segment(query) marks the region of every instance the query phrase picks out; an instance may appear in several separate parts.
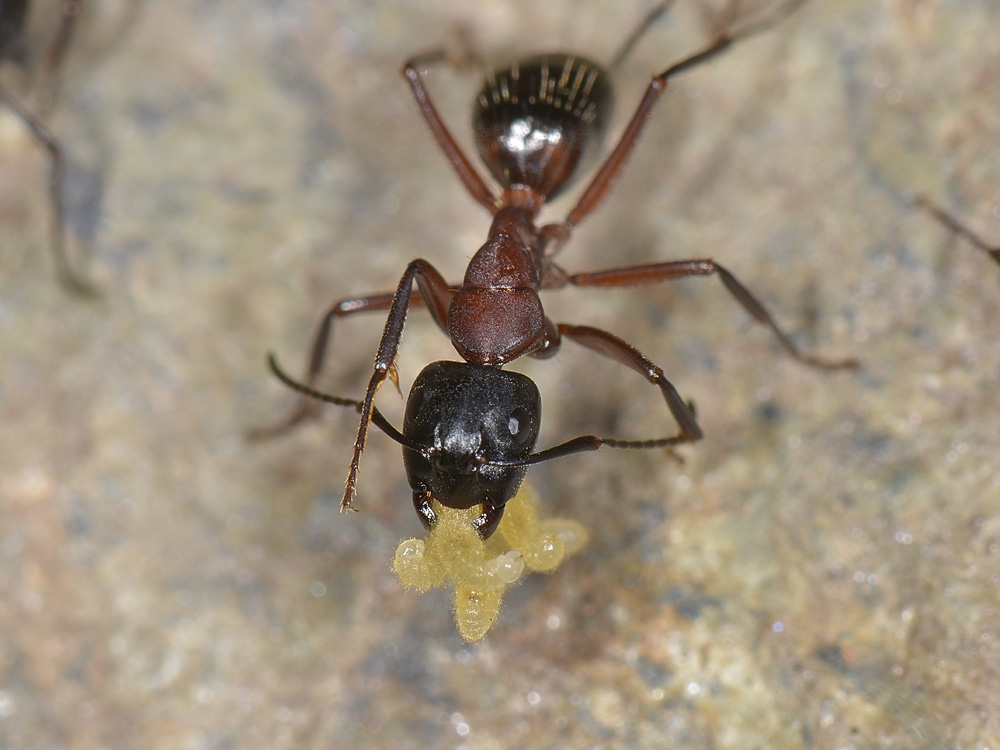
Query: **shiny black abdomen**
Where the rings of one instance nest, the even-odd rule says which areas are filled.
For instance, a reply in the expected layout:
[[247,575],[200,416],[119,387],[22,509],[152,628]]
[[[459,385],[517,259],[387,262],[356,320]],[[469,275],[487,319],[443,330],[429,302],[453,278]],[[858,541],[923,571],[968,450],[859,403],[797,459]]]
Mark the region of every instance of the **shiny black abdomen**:
[[498,182],[505,188],[519,185],[532,188],[544,199],[554,197],[569,182],[577,165],[600,145],[612,105],[612,95],[607,74],[601,67],[584,58],[565,54],[548,54],[530,58],[490,74],[477,97],[473,119],[476,146],[484,162]]

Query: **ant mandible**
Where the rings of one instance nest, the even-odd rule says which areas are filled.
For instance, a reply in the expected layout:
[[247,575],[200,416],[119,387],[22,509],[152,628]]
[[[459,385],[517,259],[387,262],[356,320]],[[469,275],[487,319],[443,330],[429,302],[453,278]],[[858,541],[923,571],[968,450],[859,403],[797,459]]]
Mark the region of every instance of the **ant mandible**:
[[[65,244],[65,212],[63,198],[63,188],[65,165],[62,149],[58,141],[39,119],[4,87],[0,85],[0,100],[27,128],[36,142],[47,152],[49,161],[48,191],[52,214],[51,223],[51,245],[59,281],[73,292],[88,292],[92,289],[73,268],[67,256]],[[19,61],[23,54],[22,46],[26,20],[30,3],[26,0],[0,0],[0,61],[5,59]],[[82,0],[63,0],[59,27],[49,47],[45,62],[45,76],[51,79],[63,60],[81,10]]]
[[[567,187],[582,156],[599,142],[610,112],[610,88],[605,70],[585,58],[566,54],[540,54],[489,74],[477,98],[472,124],[480,157],[502,189],[499,195],[489,188],[461,150],[437,112],[423,83],[424,65],[444,59],[442,52],[410,59],[402,70],[432,135],[470,195],[494,216],[486,242],[471,259],[461,286],[451,286],[429,262],[419,258],[408,265],[394,293],[339,300],[324,316],[313,342],[305,386],[294,382],[271,360],[271,368],[283,382],[307,396],[358,409],[361,417],[341,508],[352,510],[359,467],[372,421],[401,445],[416,512],[427,529],[436,521],[432,498],[449,508],[483,507],[474,525],[485,540],[496,530],[506,502],[515,494],[530,464],[602,447],[653,448],[693,442],[703,437],[693,412],[658,366],[621,338],[597,328],[552,322],[544,313],[538,291],[566,287],[628,287],[691,276],[717,275],[729,292],[753,319],[770,328],[785,351],[802,363],[824,369],[855,367],[855,360],[828,361],[801,353],[764,307],[725,267],[710,260],[681,260],[571,274],[557,266],[551,256],[567,241],[574,227],[598,207],[621,172],[652,109],[672,77],[717,57],[734,43],[773,26],[803,2],[794,0],[718,34],[705,48],[673,64],[652,79],[625,131],[564,221],[536,227],[535,217],[546,202]],[[660,390],[680,432],[654,440],[624,441],[585,435],[540,452],[532,452],[539,431],[541,403],[536,385],[526,376],[500,369],[520,356],[549,357],[556,353],[564,337],[637,371]],[[312,388],[321,370],[334,320],[357,313],[389,310],[363,401],[323,395]],[[388,377],[399,387],[394,364],[408,308],[425,305],[436,324],[447,333],[464,362],[433,362],[418,375],[408,397],[401,434],[373,405],[377,390]],[[619,63],[652,21],[672,4],[663,1],[628,39],[615,61]],[[286,430],[314,411],[305,401],[283,424],[255,433],[259,436]],[[736,0],[729,5],[729,22],[735,14]]]

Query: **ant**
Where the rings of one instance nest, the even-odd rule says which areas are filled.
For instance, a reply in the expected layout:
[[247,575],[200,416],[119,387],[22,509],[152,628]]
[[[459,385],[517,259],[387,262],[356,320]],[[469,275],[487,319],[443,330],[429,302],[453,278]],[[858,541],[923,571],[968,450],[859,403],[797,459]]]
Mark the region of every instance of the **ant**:
[[925,211],[954,234],[966,240],[989,255],[996,263],[1000,265],[1000,246],[992,246],[979,236],[975,234],[955,217],[944,209],[920,194],[912,200],[913,204]]
[[[567,187],[579,162],[599,142],[609,117],[611,92],[606,71],[586,58],[567,54],[542,54],[489,73],[477,97],[472,122],[479,155],[502,190],[496,194],[473,167],[438,114],[424,83],[424,66],[446,58],[441,52],[414,57],[402,69],[425,123],[468,193],[494,216],[486,242],[471,259],[461,286],[450,285],[426,259],[410,261],[394,292],[337,301],[324,316],[313,341],[305,385],[292,380],[270,357],[271,370],[287,385],[308,397],[356,409],[361,416],[341,508],[352,509],[360,462],[372,421],[403,447],[403,458],[418,517],[429,530],[437,520],[432,498],[447,508],[466,509],[481,504],[482,514],[472,523],[484,540],[493,533],[530,465],[603,446],[622,448],[657,448],[694,442],[703,437],[691,404],[685,402],[659,367],[623,339],[598,328],[553,322],[545,315],[538,291],[566,287],[628,287],[693,276],[715,275],[752,318],[769,328],[787,353],[804,364],[823,369],[856,368],[856,360],[828,361],[802,353],[757,299],[727,269],[711,260],[680,260],[570,274],[555,264],[553,257],[577,225],[600,205],[622,170],[651,111],[672,77],[716,58],[736,42],[775,26],[804,0],[792,0],[735,28],[731,23],[738,1],[732,0],[722,30],[706,47],[674,63],[653,78],[621,137],[563,222],[537,226],[534,219],[545,203]],[[630,367],[659,389],[680,431],[676,435],[648,440],[618,440],[585,435],[535,453],[542,403],[536,386],[527,376],[500,368],[523,356],[546,358],[555,354],[564,338]],[[360,401],[322,394],[312,387],[321,372],[334,320],[358,313],[389,311],[364,399]],[[375,393],[388,377],[399,388],[394,362],[409,307],[425,305],[436,324],[447,333],[464,362],[436,361],[416,377],[406,404],[402,432],[395,429],[374,406]],[[629,37],[615,60],[616,66],[655,19],[673,3],[661,2]],[[254,432],[259,437],[284,431],[315,412],[304,400],[283,424]]]
[[[47,152],[49,162],[48,191],[52,214],[51,225],[51,245],[59,281],[71,291],[85,293],[90,292],[90,287],[73,268],[67,256],[65,238],[65,210],[63,196],[65,165],[63,150],[59,142],[38,117],[27,108],[4,87],[0,84],[0,100],[26,127],[36,142]],[[7,60],[22,64],[25,54],[24,45],[25,25],[30,3],[26,0],[0,0],[0,61]],[[60,24],[47,52],[44,69],[45,77],[51,80],[64,58],[81,10],[82,0],[62,0]]]

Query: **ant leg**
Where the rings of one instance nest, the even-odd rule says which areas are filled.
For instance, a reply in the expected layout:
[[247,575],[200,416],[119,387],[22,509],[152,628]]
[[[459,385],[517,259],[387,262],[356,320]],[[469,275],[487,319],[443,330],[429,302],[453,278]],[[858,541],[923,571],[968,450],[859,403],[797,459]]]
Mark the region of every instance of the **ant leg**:
[[[390,310],[394,296],[391,292],[377,295],[339,300],[325,313],[312,339],[309,362],[304,382],[310,389],[315,386],[323,368],[336,319],[359,313]],[[247,437],[252,440],[268,439],[287,432],[307,419],[314,418],[318,413],[320,404],[315,399],[302,397],[296,408],[284,419],[273,425],[252,429],[247,432]],[[443,330],[447,311],[444,299],[430,309],[434,319]],[[421,307],[427,305],[423,295],[419,295],[411,300],[411,305]]]
[[[617,179],[631,154],[652,109],[665,90],[668,80],[674,76],[718,57],[734,43],[771,28],[776,25],[798,7],[805,0],[791,0],[770,14],[747,22],[740,27],[719,33],[706,47],[673,64],[653,78],[618,142],[566,218],[561,224],[548,225],[541,230],[549,239],[561,244],[569,235],[574,226],[584,219],[599,206]],[[738,2],[734,1],[730,5],[728,16],[732,14]]]
[[[352,408],[360,414],[364,403],[356,399],[342,397],[330,394],[314,389],[295,380],[280,367],[274,354],[268,354],[268,362],[271,372],[286,386],[306,397],[325,403]],[[420,446],[416,446],[389,422],[375,406],[372,412],[372,421],[385,433],[396,442],[405,447],[418,450]]]
[[66,252],[65,241],[65,216],[62,192],[65,166],[63,152],[57,140],[34,115],[21,105],[19,101],[0,86],[0,101],[10,109],[27,127],[38,144],[45,148],[49,156],[49,179],[48,183],[49,197],[52,210],[52,233],[51,244],[60,282],[71,291],[84,294],[93,293],[93,288],[77,274],[70,263]]
[[500,202],[469,161],[439,115],[422,80],[425,71],[421,69],[430,63],[438,62],[446,58],[446,52],[436,51],[413,58],[405,63],[402,72],[410,86],[421,114],[439,147],[471,197],[495,215],[500,206]]
[[660,17],[674,4],[675,0],[663,0],[652,9],[626,39],[613,58],[609,66],[611,70],[617,69],[631,53],[637,43]]
[[[314,337],[311,349],[309,368],[306,381],[310,386],[314,385],[323,367],[329,342],[332,335],[334,319],[358,313],[390,309],[395,295],[390,293],[341,300],[334,304],[323,317]],[[453,294],[440,294],[435,297],[432,291],[428,290],[430,297],[429,308],[433,319],[442,330],[447,332],[446,325],[447,313]],[[428,306],[428,299],[424,294],[418,277],[418,286],[422,293],[410,301],[411,306]]]
[[557,327],[559,334],[568,338],[576,343],[624,364],[642,375],[651,383],[659,387],[672,414],[680,429],[680,433],[674,438],[667,439],[669,444],[684,442],[694,442],[702,438],[703,434],[695,419],[691,409],[683,400],[660,368],[650,361],[640,352],[627,342],[608,332],[587,326],[578,326],[559,324]]
[[374,408],[374,399],[378,389],[388,376],[396,381],[394,364],[407,314],[411,302],[413,282],[417,282],[421,294],[438,323],[446,323],[447,314],[441,315],[441,310],[446,310],[454,293],[437,270],[426,261],[417,259],[409,263],[393,296],[386,323],[379,345],[372,374],[361,407],[361,419],[341,505],[342,510],[355,509],[352,501],[355,493],[360,462],[365,447]]
[[980,237],[976,235],[949,213],[923,196],[918,196],[912,201],[915,205],[923,209],[952,232],[968,241],[976,247],[984,251],[996,262],[1000,265],[1000,246],[992,246],[988,244]]
[[[324,365],[335,319],[359,313],[389,310],[394,298],[392,292],[362,297],[339,300],[325,313],[314,335],[310,349],[310,357],[305,382],[308,388],[314,388]],[[314,398],[302,398],[298,406],[282,421],[274,425],[248,430],[247,437],[252,440],[266,439],[285,433],[307,419],[315,417],[320,405]],[[446,327],[447,312],[453,295],[434,295],[428,291],[432,303],[429,308],[433,319],[443,331],[447,332]],[[411,306],[427,307],[427,299],[422,292],[411,300]]]
[[803,364],[822,369],[853,369],[859,366],[857,359],[829,360],[801,353],[785,332],[780,329],[764,305],[725,268],[711,260],[674,261],[604,270],[566,276],[568,284],[584,287],[626,287],[659,282],[693,276],[717,275],[731,295],[753,319],[769,328],[789,355]]
[[61,0],[61,17],[59,27],[46,52],[43,74],[46,102],[54,101],[57,87],[55,81],[56,74],[61,67],[73,35],[80,14],[82,10],[83,0]]

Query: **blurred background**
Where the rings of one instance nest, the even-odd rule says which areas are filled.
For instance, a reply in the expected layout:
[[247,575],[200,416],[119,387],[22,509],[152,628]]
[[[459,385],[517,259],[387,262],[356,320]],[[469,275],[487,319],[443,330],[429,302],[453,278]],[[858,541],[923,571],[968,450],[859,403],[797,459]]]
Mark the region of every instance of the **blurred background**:
[[[146,3],[94,0],[86,3],[45,121],[67,149],[71,250],[100,294],[82,299],[56,284],[49,244],[44,154],[6,110],[0,121],[0,747],[155,748],[986,748],[1000,736],[1000,543],[998,457],[1000,268],[907,203],[915,190],[947,206],[987,239],[1000,243],[1000,6],[990,0],[812,0],[784,24],[677,80],[654,113],[627,170],[602,209],[579,226],[558,260],[570,272],[667,259],[714,257],[744,282],[811,353],[862,360],[857,373],[819,373],[790,360],[712,278],[632,290],[560,290],[543,298],[553,320],[604,327],[636,344],[695,402],[706,438],[675,461],[659,452],[584,454],[531,469],[546,514],[575,519],[591,529],[590,545],[550,576],[529,576],[507,594],[498,622],[483,642],[469,647],[454,630],[449,592],[405,592],[388,568],[399,539],[420,535],[397,447],[376,432],[363,459],[356,515],[338,512],[357,416],[341,409],[272,442],[248,443],[246,429],[275,422],[295,401],[266,371],[266,352],[301,373],[314,326],[333,300],[394,288],[408,260],[424,256],[457,283],[490,224],[435,148],[398,70],[408,55],[467,39],[486,60],[564,49],[607,61],[652,3],[341,0]],[[539,384],[545,406],[542,447],[581,433],[650,438],[674,429],[657,391],[634,373],[568,343],[554,360],[516,363]],[[702,3],[680,0],[618,71],[616,136],[653,74],[706,42],[714,13]],[[375,314],[339,325],[322,387],[346,396],[361,396],[385,317]],[[456,355],[422,310],[411,314],[398,362],[403,393],[423,365]],[[426,79],[441,112],[466,147],[477,74],[437,69]],[[59,2],[34,2],[25,39],[30,63],[58,28]],[[4,61],[1,84],[31,103],[32,70]],[[398,422],[402,403],[387,387],[378,402]],[[574,195],[547,208],[542,220],[562,218]]]

